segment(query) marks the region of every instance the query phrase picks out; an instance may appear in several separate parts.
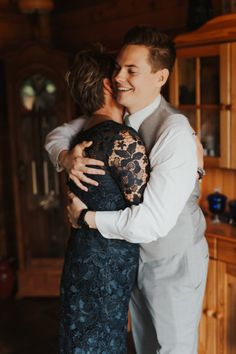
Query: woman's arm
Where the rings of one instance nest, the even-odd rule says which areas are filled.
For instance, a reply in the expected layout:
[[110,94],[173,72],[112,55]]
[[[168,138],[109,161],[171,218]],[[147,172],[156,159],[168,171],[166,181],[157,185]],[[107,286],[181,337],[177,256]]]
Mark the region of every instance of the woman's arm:
[[127,202],[127,206],[139,204],[143,199],[143,193],[149,178],[150,168],[149,163],[144,144],[138,135],[134,130],[125,128],[118,135],[114,140],[113,145],[112,153],[109,157],[108,162],[111,174],[116,181]]
[[[108,159],[108,163],[110,167],[110,173],[116,181],[127,202],[127,206],[136,205],[142,202],[144,190],[148,181],[150,170],[149,162],[144,145],[137,133],[130,129],[125,128],[113,141],[113,145],[112,152]],[[67,208],[68,212],[68,217],[73,227],[78,227],[77,220],[82,210],[87,208],[85,204],[81,200],[70,193],[69,197],[71,202]],[[85,215],[84,219],[90,228],[96,228],[95,217],[95,212],[89,210]]]

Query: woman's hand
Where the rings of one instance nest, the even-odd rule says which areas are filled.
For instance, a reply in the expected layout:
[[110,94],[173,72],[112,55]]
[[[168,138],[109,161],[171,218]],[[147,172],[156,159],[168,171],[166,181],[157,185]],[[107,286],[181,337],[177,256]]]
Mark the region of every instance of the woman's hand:
[[85,191],[88,191],[88,187],[84,186],[82,182],[97,186],[99,184],[92,179],[86,176],[85,174],[98,175],[104,175],[105,171],[101,169],[86,167],[90,165],[103,167],[104,163],[98,160],[85,157],[85,149],[92,145],[91,141],[89,142],[85,141],[80,144],[77,144],[71,151],[65,150],[61,151],[59,158],[59,163],[67,172],[69,176],[75,183],[79,188]]

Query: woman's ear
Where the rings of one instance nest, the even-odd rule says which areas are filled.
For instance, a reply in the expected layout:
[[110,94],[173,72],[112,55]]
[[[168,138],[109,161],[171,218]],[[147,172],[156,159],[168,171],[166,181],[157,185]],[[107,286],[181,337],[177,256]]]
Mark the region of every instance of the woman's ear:
[[104,78],[103,81],[103,85],[105,90],[107,90],[112,96],[112,89],[111,82],[108,78]]

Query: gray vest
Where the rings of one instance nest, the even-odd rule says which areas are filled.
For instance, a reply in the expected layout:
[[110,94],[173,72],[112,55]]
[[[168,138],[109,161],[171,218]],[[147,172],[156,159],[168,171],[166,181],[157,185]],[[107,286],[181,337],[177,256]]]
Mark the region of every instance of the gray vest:
[[[199,192],[199,183],[197,181],[194,189],[184,207],[175,225],[167,235],[157,240],[150,243],[141,244],[140,255],[144,262],[155,260],[160,260],[171,257],[186,250],[190,245],[196,243],[201,240],[204,235],[206,225],[204,216],[198,204]],[[188,120],[184,116],[179,114],[179,112],[168,104],[162,96],[159,107],[147,118],[144,120],[139,129],[139,134],[144,142],[148,153],[150,153],[152,148],[165,130],[170,125],[173,120],[179,120],[179,123],[186,126],[186,122],[182,120]]]

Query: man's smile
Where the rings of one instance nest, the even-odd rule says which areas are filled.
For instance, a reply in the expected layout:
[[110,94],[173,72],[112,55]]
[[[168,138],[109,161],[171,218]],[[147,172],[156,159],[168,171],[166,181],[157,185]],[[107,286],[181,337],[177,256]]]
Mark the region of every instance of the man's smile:
[[125,92],[133,90],[131,89],[133,88],[121,87],[116,87],[117,92],[118,91],[122,91]]

